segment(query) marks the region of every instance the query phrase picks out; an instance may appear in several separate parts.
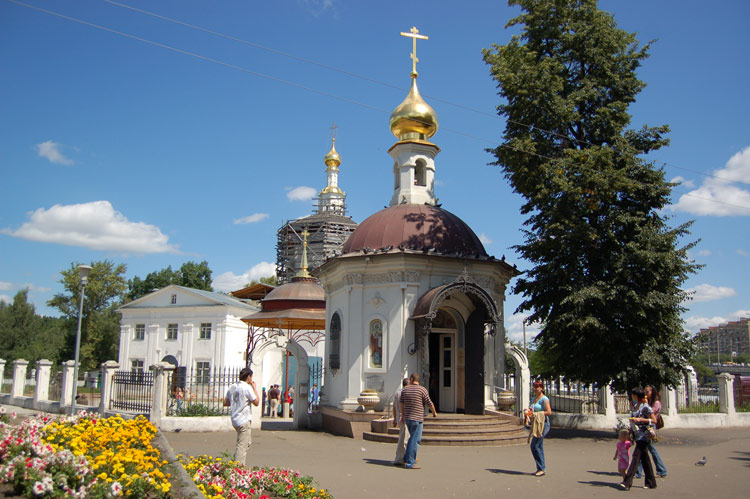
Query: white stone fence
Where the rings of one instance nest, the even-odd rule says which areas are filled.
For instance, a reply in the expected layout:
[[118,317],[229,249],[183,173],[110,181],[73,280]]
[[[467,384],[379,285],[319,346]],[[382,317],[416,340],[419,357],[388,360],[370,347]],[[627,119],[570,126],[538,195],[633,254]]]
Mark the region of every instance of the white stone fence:
[[[13,360],[13,374],[9,393],[0,393],[0,404],[14,406],[51,413],[63,414],[70,411],[73,395],[74,361],[62,362],[60,399],[50,400],[50,387],[52,362],[45,359],[36,362],[35,377],[35,390],[33,396],[24,396],[24,389],[29,362],[23,359]],[[214,430],[232,430],[231,422],[229,417],[201,418],[166,418],[169,396],[169,378],[175,367],[167,363],[158,363],[150,367],[154,374],[149,417],[150,421],[162,429],[172,429],[179,427],[188,431],[206,431],[206,426]],[[76,409],[91,412],[97,412],[103,416],[118,413],[128,418],[128,413],[109,409],[115,372],[121,367],[116,361],[107,361],[101,365],[100,399],[98,405],[90,405],[82,401],[76,402]],[[4,387],[5,360],[0,359],[0,387]],[[129,414],[134,417],[137,413]]]

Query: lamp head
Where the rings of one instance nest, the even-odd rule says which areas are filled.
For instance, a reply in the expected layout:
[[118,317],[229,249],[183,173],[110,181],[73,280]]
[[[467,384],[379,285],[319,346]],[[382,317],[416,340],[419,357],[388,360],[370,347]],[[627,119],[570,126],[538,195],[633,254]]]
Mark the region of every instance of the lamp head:
[[85,285],[87,283],[87,279],[89,274],[92,269],[92,267],[88,265],[83,265],[83,264],[78,266],[78,270],[81,281],[81,284]]

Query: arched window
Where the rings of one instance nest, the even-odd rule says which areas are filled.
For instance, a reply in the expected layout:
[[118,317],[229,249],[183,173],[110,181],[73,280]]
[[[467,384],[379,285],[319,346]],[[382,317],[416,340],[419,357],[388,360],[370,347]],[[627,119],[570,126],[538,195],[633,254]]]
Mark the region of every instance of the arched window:
[[415,182],[414,180],[415,185],[422,186],[426,186],[426,164],[423,159],[419,159],[416,161],[415,172]]
[[369,331],[370,344],[369,365],[370,368],[383,368],[383,324],[381,320],[375,319],[370,322]]
[[394,190],[399,189],[400,185],[400,170],[397,163],[394,163],[394,169],[393,167],[394,175]]
[[341,333],[341,319],[340,314],[337,312],[332,315],[329,327],[329,335],[330,341],[328,369],[340,369],[341,363],[340,357]]

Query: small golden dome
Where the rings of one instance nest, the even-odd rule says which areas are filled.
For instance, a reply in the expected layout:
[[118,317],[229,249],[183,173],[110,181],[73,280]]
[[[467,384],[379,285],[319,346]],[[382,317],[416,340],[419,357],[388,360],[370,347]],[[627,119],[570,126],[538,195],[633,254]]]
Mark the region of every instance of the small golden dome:
[[390,119],[390,128],[394,136],[400,140],[425,140],[433,136],[439,128],[438,119],[436,114],[432,107],[424,101],[419,93],[416,82],[416,78],[413,75],[410,91],[406,98],[392,113]]
[[338,167],[341,163],[341,159],[339,155],[335,149],[335,137],[332,140],[332,145],[331,149],[324,158],[324,163],[329,167]]
[[327,186],[320,191],[320,194],[328,194],[332,193],[339,194],[344,194],[344,193],[339,187],[335,186]]

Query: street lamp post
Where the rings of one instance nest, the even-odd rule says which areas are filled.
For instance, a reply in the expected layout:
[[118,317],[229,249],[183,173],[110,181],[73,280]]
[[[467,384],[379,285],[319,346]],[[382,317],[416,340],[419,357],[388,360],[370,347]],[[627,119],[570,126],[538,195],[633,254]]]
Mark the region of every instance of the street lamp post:
[[80,278],[80,285],[81,289],[80,294],[80,300],[76,338],[75,350],[72,400],[71,405],[70,414],[75,416],[76,410],[76,404],[78,377],[79,355],[80,347],[81,329],[83,305],[85,290],[88,280],[88,276],[93,267],[86,265],[79,265],[78,270]]

